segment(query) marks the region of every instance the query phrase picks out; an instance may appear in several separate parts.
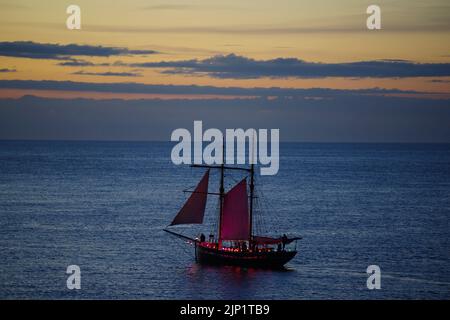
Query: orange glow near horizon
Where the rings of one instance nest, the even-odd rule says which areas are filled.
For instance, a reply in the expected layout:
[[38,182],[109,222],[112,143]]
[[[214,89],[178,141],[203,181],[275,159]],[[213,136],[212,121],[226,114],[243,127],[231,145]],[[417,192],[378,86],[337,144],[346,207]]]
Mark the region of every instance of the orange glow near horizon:
[[[76,2],[82,9],[82,29],[69,31],[65,26],[67,3],[44,0],[38,2],[22,0],[0,0],[0,25],[3,33],[0,41],[32,41],[38,43],[67,44],[82,44],[123,47],[133,50],[156,50],[158,54],[102,57],[77,56],[73,58],[103,65],[77,67],[59,66],[60,60],[31,59],[0,56],[0,69],[14,69],[15,72],[0,72],[0,80],[48,80],[102,83],[125,82],[134,82],[146,84],[215,86],[222,87],[261,87],[353,89],[380,88],[423,92],[450,93],[450,77],[439,77],[440,81],[432,81],[436,77],[392,78],[314,78],[310,79],[290,78],[222,79],[206,76],[163,74],[161,69],[135,68],[114,63],[118,61],[132,63],[204,59],[219,54],[234,54],[261,60],[292,57],[311,62],[335,63],[389,59],[402,59],[422,63],[450,63],[450,27],[445,18],[450,10],[450,5],[444,0],[433,0],[426,3],[403,0],[395,2],[381,1],[383,29],[375,32],[365,30],[366,4],[348,0],[338,2],[325,0],[312,2],[281,0],[276,3],[268,0],[246,1],[231,0],[224,3],[213,2],[205,0],[186,1],[181,5],[158,0],[133,0],[108,3],[98,0],[80,0]],[[45,94],[61,97],[98,96],[93,93],[50,93]],[[99,75],[99,73],[136,73],[135,76]],[[18,97],[20,93],[10,91],[8,95]],[[75,74],[81,71],[91,74],[85,75]]]
[[86,91],[51,90],[5,89],[0,88],[0,98],[4,98],[17,99],[28,95],[37,97],[46,98],[69,99],[83,98],[87,99],[102,100],[116,99],[129,100],[149,99],[168,100],[191,100],[214,99],[223,99],[227,100],[236,99],[251,99],[258,98],[255,96],[246,96],[224,95],[202,94],[156,94],[134,93],[120,93],[108,92]]

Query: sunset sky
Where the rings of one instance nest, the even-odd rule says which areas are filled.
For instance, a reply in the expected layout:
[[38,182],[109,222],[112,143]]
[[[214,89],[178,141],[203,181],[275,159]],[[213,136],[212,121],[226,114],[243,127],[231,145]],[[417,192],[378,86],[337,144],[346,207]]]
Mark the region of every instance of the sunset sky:
[[[44,0],[38,1],[0,0],[0,98],[19,98],[26,95],[48,98],[74,99],[78,97],[93,99],[211,99],[255,98],[260,96],[251,90],[255,88],[302,89],[330,88],[345,93],[356,89],[373,90],[386,89],[394,91],[381,93],[401,97],[446,100],[450,99],[450,3],[445,0],[420,1],[416,0],[378,1],[381,11],[382,30],[370,30],[366,28],[367,8],[373,1],[351,0],[318,0],[314,1],[286,0],[273,1],[263,0],[213,1],[209,0],[171,1],[128,0],[123,1],[90,0],[62,1]],[[66,25],[66,9],[72,3],[81,7],[81,30],[67,30]],[[237,94],[233,91],[209,92],[206,86],[250,89]],[[110,83],[132,83],[157,86],[122,86],[120,90],[107,88]],[[100,90],[90,87],[79,90],[79,83],[103,85]],[[193,93],[185,88],[191,85],[200,86]],[[377,95],[381,92],[368,92]]]

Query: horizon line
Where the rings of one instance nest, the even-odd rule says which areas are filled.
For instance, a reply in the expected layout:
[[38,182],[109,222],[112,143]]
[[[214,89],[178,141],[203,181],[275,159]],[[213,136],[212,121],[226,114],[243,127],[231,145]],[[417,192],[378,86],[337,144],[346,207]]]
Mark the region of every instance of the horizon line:
[[[180,141],[160,140],[154,140],[150,139],[142,140],[132,140],[126,139],[122,140],[112,139],[8,139],[0,138],[0,142],[99,142],[124,143],[128,142],[135,143],[177,143]],[[295,140],[281,141],[280,139],[280,144],[388,144],[392,145],[397,144],[407,144],[411,145],[413,144],[434,145],[445,145],[450,144],[450,142],[436,142],[426,141],[422,142],[400,141],[307,141]]]

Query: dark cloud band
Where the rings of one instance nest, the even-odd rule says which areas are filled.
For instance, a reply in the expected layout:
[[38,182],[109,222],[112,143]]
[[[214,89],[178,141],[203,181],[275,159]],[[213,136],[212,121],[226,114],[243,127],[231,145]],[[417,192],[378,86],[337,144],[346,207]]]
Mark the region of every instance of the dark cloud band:
[[37,59],[48,59],[65,60],[71,57],[80,56],[104,57],[126,55],[144,55],[157,53],[156,51],[150,50],[131,50],[126,48],[84,45],[72,44],[64,45],[58,44],[38,43],[30,41],[18,41],[14,42],[0,42],[0,56]]
[[[345,95],[392,94],[413,94],[419,92],[390,89],[377,89],[379,88],[367,89],[343,90],[323,88],[298,89],[294,88],[281,88],[277,87],[265,88],[220,87],[191,85],[155,85],[129,82],[125,83],[101,83],[41,80],[0,80],[0,88],[13,89],[48,90],[75,91],[80,91],[87,92],[91,91],[100,92],[123,93],[162,94],[195,94],[218,95],[247,96],[260,96],[264,97],[275,96],[283,96],[287,97],[294,96],[301,96],[308,97],[312,96],[329,97]],[[98,75],[98,73],[92,73],[92,75]],[[86,72],[81,73],[86,75]]]
[[71,74],[77,75],[96,76],[109,76],[128,77],[140,77],[143,75],[142,74],[134,72],[90,72],[82,71],[78,71]]
[[4,68],[0,68],[0,73],[13,73],[18,71],[15,69]]
[[233,54],[216,56],[202,60],[165,61],[133,64],[134,67],[158,68],[166,68],[161,73],[170,74],[195,75],[207,75],[216,78],[247,79],[251,79],[267,77],[272,78],[313,78],[336,77],[352,77],[357,78],[368,77],[377,78],[400,77],[423,77],[450,76],[450,63],[418,63],[402,60],[384,60],[343,63],[317,63],[309,62],[295,58],[279,58],[268,60],[257,60]]

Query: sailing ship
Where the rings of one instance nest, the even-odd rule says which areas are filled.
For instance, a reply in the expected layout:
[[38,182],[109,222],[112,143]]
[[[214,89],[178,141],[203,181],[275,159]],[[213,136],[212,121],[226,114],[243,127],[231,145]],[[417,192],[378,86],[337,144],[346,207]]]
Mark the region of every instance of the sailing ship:
[[[196,261],[202,264],[227,265],[260,268],[281,268],[297,254],[296,243],[301,237],[289,238],[285,235],[277,238],[253,234],[253,217],[255,193],[254,163],[249,168],[245,167],[226,166],[222,165],[191,165],[191,167],[203,168],[207,169],[202,178],[190,196],[168,227],[163,230],[169,233],[184,239],[195,246],[195,255]],[[217,237],[210,233],[208,240],[203,234],[196,238],[189,237],[168,229],[171,226],[183,224],[202,224],[206,207],[208,195],[214,195],[219,197],[219,213]],[[229,190],[225,192],[224,182],[225,170],[236,170],[248,173],[250,180],[247,185],[247,176]],[[210,169],[220,169],[220,185],[218,193],[208,191]],[[295,242],[295,248],[288,248],[288,244]]]

